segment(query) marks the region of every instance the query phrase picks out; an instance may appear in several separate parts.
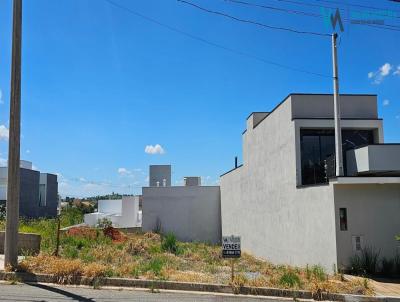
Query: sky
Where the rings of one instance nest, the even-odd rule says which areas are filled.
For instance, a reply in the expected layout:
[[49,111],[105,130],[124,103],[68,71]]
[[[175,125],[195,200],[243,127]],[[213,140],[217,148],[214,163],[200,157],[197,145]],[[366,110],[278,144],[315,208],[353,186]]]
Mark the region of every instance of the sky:
[[[290,93],[333,93],[331,37],[312,34],[301,34],[233,20],[225,16],[208,13],[187,3],[171,0],[23,0],[22,107],[21,159],[32,161],[35,169],[58,174],[59,192],[62,196],[82,197],[112,193],[137,194],[148,182],[148,165],[153,164],[173,164],[173,184],[181,184],[184,176],[202,176],[203,184],[218,185],[219,175],[233,168],[235,155],[241,162],[242,148],[241,134],[245,127],[245,119],[252,111],[270,111]],[[338,53],[339,63],[340,93],[378,94],[379,115],[384,119],[385,142],[400,142],[400,3],[388,1],[338,0],[242,0],[248,3],[269,6],[275,9],[222,0],[187,0],[204,8],[270,26],[324,34],[332,34],[332,25],[323,21],[321,6],[341,9],[345,32],[340,33]],[[8,147],[12,6],[12,0],[0,0],[0,164],[6,164]],[[351,24],[349,19],[382,19],[386,27]],[[378,6],[386,11],[371,9]]]

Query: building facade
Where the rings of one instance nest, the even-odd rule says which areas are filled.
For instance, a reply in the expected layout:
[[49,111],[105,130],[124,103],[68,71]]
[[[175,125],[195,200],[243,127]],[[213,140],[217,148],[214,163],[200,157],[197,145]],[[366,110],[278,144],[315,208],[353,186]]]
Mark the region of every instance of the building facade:
[[341,95],[342,141],[345,173],[344,177],[334,177],[335,165],[334,112],[332,95],[291,94],[272,111],[252,113],[247,120],[247,128],[243,133],[243,164],[221,176],[221,195],[222,235],[236,234],[242,236],[242,247],[254,254],[277,263],[301,266],[319,264],[331,271],[335,268],[348,268],[350,257],[368,246],[380,250],[381,256],[392,257],[399,246],[394,237],[400,231],[400,145],[384,144],[382,120],[377,117],[377,97],[373,95]]
[[[41,173],[38,171],[32,169],[32,163],[25,161],[21,161],[20,176],[20,195],[19,212],[21,217],[30,219],[44,217],[57,217],[58,197],[58,184],[56,175],[45,173]],[[7,191],[8,167],[0,167],[0,202],[5,204],[7,199]]]
[[142,212],[139,208],[139,196],[122,196],[122,199],[110,200],[98,200],[98,208],[97,212],[86,214],[84,216],[84,223],[90,226],[96,226],[101,223],[103,219],[107,219],[111,222],[113,227],[120,228],[136,228],[141,227]]
[[[151,174],[159,171],[158,166],[150,166],[150,187],[142,187],[143,202],[142,209],[142,227],[143,231],[152,231],[156,230],[166,233],[173,232],[180,241],[194,241],[214,243],[219,243],[221,238],[221,220],[220,197],[220,190],[219,186],[201,186],[201,181],[199,177],[187,177],[184,186],[170,186],[171,175],[163,175],[161,179],[169,179],[169,182],[164,182],[165,186],[155,182],[152,183],[151,180],[157,178]],[[165,165],[160,168],[164,169]]]

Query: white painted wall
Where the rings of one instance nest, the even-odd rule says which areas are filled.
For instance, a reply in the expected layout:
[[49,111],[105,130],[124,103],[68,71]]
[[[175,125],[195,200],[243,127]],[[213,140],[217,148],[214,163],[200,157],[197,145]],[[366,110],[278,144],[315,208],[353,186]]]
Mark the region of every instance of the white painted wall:
[[98,203],[98,211],[99,213],[114,214],[121,214],[122,212],[122,200],[99,200]]
[[[392,258],[396,250],[400,253],[400,243],[394,239],[400,232],[400,184],[357,184],[339,185],[334,185],[335,215],[336,219],[337,245],[338,263],[339,267],[344,267],[348,265],[350,257],[354,254],[352,243],[352,236],[358,235],[363,236],[365,245],[372,246],[379,250],[381,256]],[[340,231],[339,216],[339,208],[347,208],[348,231]]]
[[141,218],[139,215],[139,197],[137,196],[123,196],[122,199],[122,214],[119,221],[118,220],[118,225],[121,227],[140,227],[141,225]]
[[155,230],[158,219],[161,224],[162,232],[166,233],[173,232],[180,241],[197,241],[215,243],[220,242],[221,236],[220,188],[216,186],[174,186],[170,187],[143,187],[143,203],[142,207],[143,217],[142,227],[143,231],[151,231]]
[[109,219],[114,227],[120,228],[124,228],[141,227],[141,214],[139,210],[139,196],[123,196],[121,200],[99,200],[98,205],[98,212],[84,215],[84,220],[85,224],[92,226],[98,225],[99,221],[105,218]]

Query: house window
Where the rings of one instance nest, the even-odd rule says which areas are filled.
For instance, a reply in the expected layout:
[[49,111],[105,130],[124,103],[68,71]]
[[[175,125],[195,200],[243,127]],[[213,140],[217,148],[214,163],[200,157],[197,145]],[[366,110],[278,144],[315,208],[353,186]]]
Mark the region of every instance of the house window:
[[356,236],[355,241],[355,247],[356,251],[360,251],[361,249],[361,238],[360,236]]
[[[308,185],[319,184],[328,182],[328,177],[331,170],[334,171],[335,157],[335,134],[333,129],[300,129],[301,153],[302,185]],[[346,171],[346,152],[357,147],[374,143],[372,130],[342,130],[342,143],[344,168]]]
[[339,211],[340,226],[340,230],[343,231],[347,231],[348,227],[347,222],[347,209],[345,208],[340,208]]
[[39,187],[39,206],[46,206],[46,185],[44,184],[40,184]]
[[362,235],[354,235],[353,234],[352,239],[353,252],[359,252],[363,250],[364,246],[364,236]]

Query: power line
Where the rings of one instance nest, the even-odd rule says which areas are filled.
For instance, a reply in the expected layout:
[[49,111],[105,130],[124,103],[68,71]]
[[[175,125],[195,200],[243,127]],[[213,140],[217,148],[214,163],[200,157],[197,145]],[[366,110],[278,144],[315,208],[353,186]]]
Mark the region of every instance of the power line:
[[305,11],[300,11],[296,10],[281,8],[270,6],[260,4],[252,3],[244,1],[236,0],[226,0],[224,1],[235,3],[253,7],[255,7],[272,10],[280,11],[282,12],[295,14],[307,16],[316,17],[321,17],[321,15],[320,14],[304,12]]
[[[333,9],[338,9],[342,11],[347,11],[347,8],[340,7],[336,6],[327,6],[325,3],[324,5],[320,4],[306,2],[302,2],[293,0],[273,0],[275,1],[289,3],[297,5],[305,6],[322,8]],[[387,14],[380,14],[378,11],[377,13],[373,13],[374,15],[379,16],[394,18],[400,18],[400,16],[398,16]],[[343,3],[331,1],[315,0],[316,1],[321,1],[329,3],[335,4],[348,5],[345,3]],[[365,13],[364,11],[356,10],[352,9],[353,12],[361,13]],[[389,11],[393,11],[398,12],[400,11],[392,10],[386,10]]]
[[[246,1],[236,0],[224,0],[227,2],[244,5],[246,6],[253,7],[270,10],[279,11],[286,13],[288,13],[309,17],[319,18],[323,18],[325,17],[320,14],[307,12],[296,10],[281,8],[254,3]],[[360,25],[372,27],[382,29],[396,31],[400,31],[400,27],[395,25],[383,24],[372,24],[356,23],[353,25]],[[351,20],[344,18],[342,19],[345,21],[351,21]],[[294,1],[289,1],[292,2]]]
[[129,8],[119,4],[111,0],[103,0],[111,5],[143,19],[154,24],[156,24],[169,30],[205,44],[245,57],[270,65],[289,70],[316,76],[326,78],[333,78],[327,75],[315,72],[310,71],[300,68],[298,68],[283,64],[271,61],[258,56],[231,48],[212,42],[200,37],[179,29],[158,21],[150,17],[144,15],[133,10]]
[[315,0],[318,1],[328,3],[330,3],[344,5],[355,7],[357,7],[369,9],[384,11],[389,11],[400,12],[400,11],[390,9],[386,8],[382,8],[369,6],[359,4],[347,3],[342,2],[338,1],[328,0]]
[[289,28],[273,26],[264,24],[256,21],[248,20],[239,18],[225,13],[208,9],[188,1],[182,0],[177,0],[177,1],[188,5],[205,12],[222,16],[239,22],[252,24],[255,25],[265,28],[276,30],[286,31],[299,34],[307,34],[311,35],[327,37],[331,37],[331,35],[329,34],[315,32],[305,31],[301,31]]

